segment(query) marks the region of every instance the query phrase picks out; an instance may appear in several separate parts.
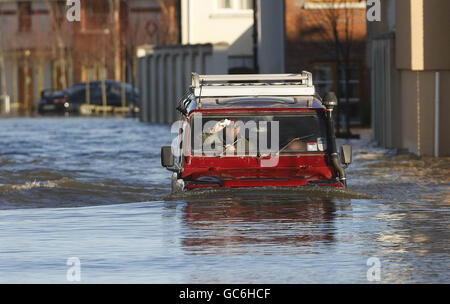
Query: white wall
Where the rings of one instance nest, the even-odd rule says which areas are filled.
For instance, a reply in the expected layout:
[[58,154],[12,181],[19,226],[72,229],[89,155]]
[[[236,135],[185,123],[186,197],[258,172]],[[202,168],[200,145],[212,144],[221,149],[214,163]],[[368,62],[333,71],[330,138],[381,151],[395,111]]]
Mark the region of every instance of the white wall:
[[[253,56],[252,43],[253,10],[222,10],[217,7],[218,0],[182,0],[181,5],[182,44],[219,43],[224,42],[229,44],[228,56]],[[231,0],[237,2],[238,0]]]

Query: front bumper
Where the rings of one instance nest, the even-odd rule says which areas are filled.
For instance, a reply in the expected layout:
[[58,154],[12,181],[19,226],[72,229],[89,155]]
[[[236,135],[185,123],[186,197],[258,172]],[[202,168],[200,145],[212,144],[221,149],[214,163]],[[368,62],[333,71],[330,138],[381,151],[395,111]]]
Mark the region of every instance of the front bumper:
[[[336,187],[340,188],[344,188],[344,184],[335,179],[325,180],[318,180],[296,179],[247,179],[243,180],[235,179],[228,180],[223,180],[219,182],[191,181],[176,180],[180,187],[182,184],[182,191],[183,190],[189,190],[205,188],[234,188],[257,187],[292,187],[315,186]],[[181,190],[179,186],[177,191]]]

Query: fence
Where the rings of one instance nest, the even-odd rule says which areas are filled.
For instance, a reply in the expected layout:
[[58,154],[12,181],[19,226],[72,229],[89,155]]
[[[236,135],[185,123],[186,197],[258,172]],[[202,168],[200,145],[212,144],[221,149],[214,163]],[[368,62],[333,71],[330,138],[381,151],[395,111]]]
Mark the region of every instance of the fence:
[[227,51],[228,45],[224,44],[200,44],[198,45],[183,45],[156,47],[145,56],[139,59],[138,68],[138,80],[141,99],[140,116],[140,120],[144,122],[161,123],[171,123],[177,119],[176,106],[178,102],[183,96],[191,84],[191,73],[196,72],[202,74],[227,74],[228,63]]

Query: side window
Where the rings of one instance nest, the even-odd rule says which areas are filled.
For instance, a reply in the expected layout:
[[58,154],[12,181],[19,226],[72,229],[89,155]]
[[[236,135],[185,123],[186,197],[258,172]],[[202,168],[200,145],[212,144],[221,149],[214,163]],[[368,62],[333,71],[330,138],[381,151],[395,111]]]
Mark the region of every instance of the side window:
[[121,96],[121,86],[118,84],[109,84],[108,87],[108,93],[113,94],[111,95]]
[[91,84],[90,87],[90,95],[92,100],[101,100],[102,96],[101,87],[99,85],[95,85]]
[[[185,156],[184,149],[186,149],[186,143],[187,137],[186,139],[188,125],[186,120],[182,120],[177,123],[178,131],[177,137],[176,140],[176,145],[173,147],[176,147],[177,151],[174,151],[175,156],[175,160],[180,166],[183,162],[184,157],[182,156]],[[176,131],[174,130],[172,129],[172,131]]]
[[74,102],[78,101],[83,102],[85,102],[86,96],[86,88],[84,87],[78,87],[80,88],[76,88],[71,92],[70,93],[70,99]]

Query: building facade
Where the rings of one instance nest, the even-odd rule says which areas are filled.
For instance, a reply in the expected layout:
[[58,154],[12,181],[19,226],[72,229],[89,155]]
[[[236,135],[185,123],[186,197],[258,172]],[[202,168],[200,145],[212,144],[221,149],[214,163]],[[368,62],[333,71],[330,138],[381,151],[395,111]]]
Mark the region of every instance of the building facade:
[[418,155],[435,156],[450,156],[450,137],[448,133],[450,126],[450,120],[446,117],[450,112],[450,42],[450,37],[446,32],[450,27],[450,20],[447,15],[450,10],[450,2],[438,0],[389,0],[382,2],[380,22],[368,22],[368,45],[367,60],[371,72],[372,86],[372,111],[373,115],[372,124],[375,140],[384,147],[405,150]]
[[286,72],[296,72],[300,70],[307,70],[313,73],[314,81],[319,94],[323,97],[328,91],[335,91],[339,97],[340,123],[344,127],[346,120],[345,113],[349,113],[349,122],[350,126],[361,125],[370,125],[370,85],[368,72],[366,68],[366,0],[285,0],[286,10]]
[[67,17],[68,7],[65,0],[0,0],[0,94],[2,102],[1,112],[9,111],[30,115],[39,100],[42,90],[47,89],[59,90],[69,87],[75,83],[91,80],[112,79],[134,83],[136,72],[136,51],[139,45],[150,44],[178,43],[178,27],[176,23],[176,1],[166,0],[90,0],[80,1],[80,21],[70,22]]
[[181,2],[181,40],[182,44],[202,44],[209,43],[216,44],[221,43],[228,44],[228,71],[232,73],[235,72],[249,72],[254,71],[253,48],[254,0],[186,0]]

